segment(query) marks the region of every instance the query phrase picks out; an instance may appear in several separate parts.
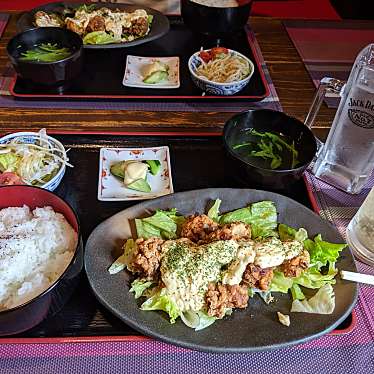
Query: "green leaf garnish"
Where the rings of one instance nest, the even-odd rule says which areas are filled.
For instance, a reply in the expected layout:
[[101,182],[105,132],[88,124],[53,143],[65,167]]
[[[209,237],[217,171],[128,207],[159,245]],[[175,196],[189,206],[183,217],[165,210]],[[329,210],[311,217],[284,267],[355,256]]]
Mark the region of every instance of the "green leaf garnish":
[[21,57],[19,59],[22,61],[49,62],[54,62],[62,60],[70,56],[72,52],[68,48],[64,47],[60,48],[57,44],[47,43],[42,43],[32,49],[27,50],[26,52],[21,53]]
[[282,137],[274,133],[270,132],[259,132],[253,129],[248,132],[251,135],[260,137],[261,139],[258,143],[254,142],[247,142],[239,144],[234,145],[233,148],[235,150],[246,146],[253,147],[249,154],[250,156],[255,157],[259,157],[265,160],[270,160],[270,169],[276,169],[280,167],[282,163],[282,158],[281,153],[284,149],[288,150],[291,154],[291,168],[293,168],[299,163],[298,158],[298,152],[295,148],[294,140],[291,145],[286,142]]

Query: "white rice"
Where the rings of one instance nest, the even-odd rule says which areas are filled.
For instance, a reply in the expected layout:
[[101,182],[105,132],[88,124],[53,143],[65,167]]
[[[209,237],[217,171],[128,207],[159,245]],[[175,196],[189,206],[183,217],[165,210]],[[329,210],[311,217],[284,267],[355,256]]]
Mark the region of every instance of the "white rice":
[[11,207],[0,210],[0,310],[7,309],[20,305],[40,294],[52,284],[64,271],[72,259],[77,242],[77,234],[62,214],[56,212],[50,207],[37,208],[31,212],[28,206],[21,207]]

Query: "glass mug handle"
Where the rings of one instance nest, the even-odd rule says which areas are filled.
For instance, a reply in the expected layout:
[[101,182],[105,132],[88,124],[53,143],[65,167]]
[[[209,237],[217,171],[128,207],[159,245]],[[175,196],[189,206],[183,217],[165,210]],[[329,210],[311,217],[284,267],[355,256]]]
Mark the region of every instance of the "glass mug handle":
[[323,100],[327,93],[333,93],[338,94],[342,96],[345,86],[346,82],[333,78],[324,77],[321,81],[312,102],[307,115],[305,119],[304,124],[311,129],[313,126],[316,117],[318,113]]

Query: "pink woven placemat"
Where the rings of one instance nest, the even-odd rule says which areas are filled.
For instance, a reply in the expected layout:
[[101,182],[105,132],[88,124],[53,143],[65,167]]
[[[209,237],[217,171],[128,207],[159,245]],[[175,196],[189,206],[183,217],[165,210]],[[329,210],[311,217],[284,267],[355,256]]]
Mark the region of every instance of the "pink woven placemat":
[[[324,77],[331,77],[343,80],[347,80],[354,61],[359,51],[367,45],[374,42],[374,21],[317,21],[309,20],[299,21],[293,20],[291,21],[284,21],[284,25],[302,60],[316,88],[319,84],[320,80]],[[336,108],[339,103],[339,99],[337,95],[330,95],[324,100],[329,107]]]

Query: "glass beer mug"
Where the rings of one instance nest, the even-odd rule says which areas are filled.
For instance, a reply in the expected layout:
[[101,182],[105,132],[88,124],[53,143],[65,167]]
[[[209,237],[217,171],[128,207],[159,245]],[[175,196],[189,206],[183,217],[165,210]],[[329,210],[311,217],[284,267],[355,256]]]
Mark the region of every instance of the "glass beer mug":
[[340,93],[341,100],[325,144],[321,144],[313,169],[314,175],[328,183],[351,194],[356,194],[361,191],[374,168],[374,44],[370,44],[359,53],[355,61],[346,84],[336,79],[324,78],[321,82],[305,122],[308,127],[312,127],[313,123],[326,92]]

